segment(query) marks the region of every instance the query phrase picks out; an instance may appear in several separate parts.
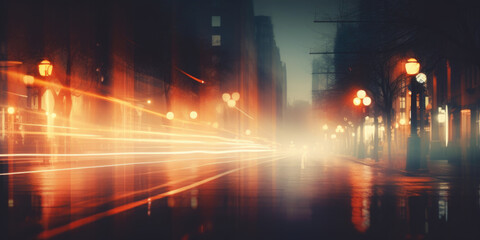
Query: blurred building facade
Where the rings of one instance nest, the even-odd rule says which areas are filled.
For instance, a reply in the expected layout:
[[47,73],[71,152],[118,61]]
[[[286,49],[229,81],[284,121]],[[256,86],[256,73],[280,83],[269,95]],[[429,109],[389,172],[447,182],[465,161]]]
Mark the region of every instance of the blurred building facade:
[[[176,119],[189,120],[189,113],[195,110],[198,114],[198,121],[211,124],[216,123],[221,128],[238,133],[244,133],[248,129],[251,134],[257,134],[259,123],[273,127],[262,136],[272,137],[285,114],[286,100],[286,66],[280,59],[279,50],[275,43],[270,18],[267,28],[258,24],[254,15],[252,1],[237,1],[211,0],[207,1],[179,0],[151,1],[147,0],[131,1],[20,1],[3,0],[0,29],[1,93],[0,103],[2,107],[2,139],[6,136],[8,125],[7,106],[16,107],[15,119],[20,122],[59,125],[95,124],[110,129],[140,129],[147,130],[168,122],[159,116],[173,111]],[[45,59],[51,62],[53,69],[52,75],[47,77],[41,76],[38,71],[38,64]],[[235,108],[228,108],[221,94],[238,92],[240,96]],[[23,77],[27,75],[32,76],[35,80],[33,85],[24,83]],[[143,110],[160,113],[156,116],[147,113]],[[53,112],[57,119],[51,118]]]
[[281,61],[280,52],[275,40],[271,18],[267,16],[256,16],[255,18],[258,61],[258,81],[259,101],[262,135],[266,137],[275,139],[277,134],[277,129],[281,129],[282,127],[287,105],[286,94],[286,64]]

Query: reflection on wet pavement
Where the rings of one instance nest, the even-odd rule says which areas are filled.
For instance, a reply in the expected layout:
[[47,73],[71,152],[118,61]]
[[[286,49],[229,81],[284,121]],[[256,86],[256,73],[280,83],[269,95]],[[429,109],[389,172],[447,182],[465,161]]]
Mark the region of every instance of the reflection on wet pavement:
[[[443,179],[424,176],[406,176],[399,173],[392,173],[335,156],[319,157],[304,153],[294,156],[287,156],[280,154],[251,154],[237,155],[224,158],[206,158],[194,161],[165,161],[154,164],[129,165],[107,168],[75,169],[76,163],[69,163],[70,171],[48,171],[25,174],[2,176],[2,181],[9,184],[2,192],[5,208],[7,224],[1,225],[8,238],[71,238],[76,239],[95,238],[223,239],[301,239],[308,238],[351,239],[432,239],[473,238],[480,236],[480,184],[477,177]],[[53,169],[39,165],[36,169]],[[121,158],[117,163],[129,161]]]

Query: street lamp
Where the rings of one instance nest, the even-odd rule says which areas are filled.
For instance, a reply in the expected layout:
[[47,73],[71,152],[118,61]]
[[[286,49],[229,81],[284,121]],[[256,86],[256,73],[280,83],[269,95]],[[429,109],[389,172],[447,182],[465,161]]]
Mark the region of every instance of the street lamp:
[[227,103],[228,107],[232,108],[236,106],[236,101],[232,99],[228,100]]
[[372,102],[371,98],[367,96],[366,91],[364,90],[358,90],[356,96],[353,100],[354,105],[357,106],[361,106],[362,108],[362,112],[360,128],[359,145],[358,158],[364,158],[365,156],[364,132],[365,117],[364,116],[366,113],[366,107],[370,106]]
[[169,120],[173,120],[174,118],[174,113],[173,112],[169,112],[166,114],[166,118]]
[[195,119],[196,119],[198,115],[196,111],[191,111],[190,116],[190,118],[194,120]]
[[51,76],[53,68],[53,66],[50,61],[46,60],[42,60],[38,66],[38,68],[39,72],[42,77],[46,77]]
[[228,93],[223,93],[222,96],[222,100],[225,102],[229,101],[231,98],[230,94]]
[[238,101],[240,98],[240,94],[237,92],[233,92],[235,93],[231,93],[233,94],[231,95],[233,100],[236,101]]
[[15,108],[10,106],[10,107],[7,108],[7,113],[11,115],[13,115],[15,112]]
[[[416,76],[419,72],[420,68],[420,65],[416,59],[410,57],[405,65],[405,69],[408,76],[410,76],[411,104],[411,124],[410,135],[408,139],[407,148],[407,155],[406,170],[417,170],[420,166],[420,157],[421,153],[420,146],[420,139],[417,133],[417,113],[416,109],[417,101],[416,103],[417,97],[418,84]],[[423,76],[418,79],[422,80]]]

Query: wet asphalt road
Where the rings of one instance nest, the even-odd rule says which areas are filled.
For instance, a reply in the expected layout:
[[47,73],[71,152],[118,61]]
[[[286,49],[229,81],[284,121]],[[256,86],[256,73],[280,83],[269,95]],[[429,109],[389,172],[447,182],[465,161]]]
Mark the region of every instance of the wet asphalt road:
[[409,176],[357,163],[347,157],[325,156],[319,153],[295,154],[269,153],[237,153],[218,156],[202,155],[163,158],[143,156],[95,159],[95,165],[85,159],[56,160],[46,164],[35,159],[22,159],[26,162],[10,168],[10,172],[24,172],[20,174],[2,176],[2,235],[8,239],[50,238],[55,239],[480,239],[480,192],[478,176],[443,178],[432,178],[427,175]]

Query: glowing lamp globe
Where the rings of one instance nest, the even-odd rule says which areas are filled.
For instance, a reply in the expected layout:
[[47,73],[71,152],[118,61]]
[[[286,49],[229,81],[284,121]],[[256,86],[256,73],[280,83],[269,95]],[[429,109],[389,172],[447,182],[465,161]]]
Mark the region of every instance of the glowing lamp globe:
[[231,108],[235,107],[236,105],[236,101],[232,99],[231,99],[227,101],[227,105]]
[[357,91],[357,97],[361,99],[362,99],[366,97],[366,91],[362,90],[358,90],[360,91]]
[[369,106],[372,102],[371,98],[369,97],[364,97],[366,98],[362,98],[364,99],[362,100],[364,105],[367,106]]
[[173,112],[169,112],[166,114],[166,118],[169,120],[173,120],[174,118],[174,113]]
[[51,76],[53,68],[53,65],[47,60],[42,60],[38,66],[39,71],[40,75],[44,77]]
[[13,107],[8,107],[7,109],[7,113],[11,115],[15,113],[15,108]]
[[416,79],[418,83],[423,84],[427,81],[427,77],[424,73],[420,73],[416,75]]
[[240,98],[240,94],[238,92],[234,92],[233,94],[232,92],[232,99],[236,101],[238,101]]
[[361,103],[361,99],[359,98],[355,98],[354,97],[353,102],[355,106],[359,106]]
[[231,98],[229,93],[223,93],[222,96],[223,101],[226,102],[230,100]]
[[408,58],[406,65],[405,63],[405,68],[408,75],[414,75],[418,73],[420,69],[420,65],[416,59],[414,58],[410,58],[409,60]]
[[28,86],[30,86],[34,84],[34,77],[30,75],[25,75],[23,78],[24,84]]
[[245,133],[247,136],[251,135],[251,130],[249,129],[248,128],[245,132]]
[[190,118],[192,119],[196,119],[198,116],[197,112],[196,111],[192,111],[190,114]]

